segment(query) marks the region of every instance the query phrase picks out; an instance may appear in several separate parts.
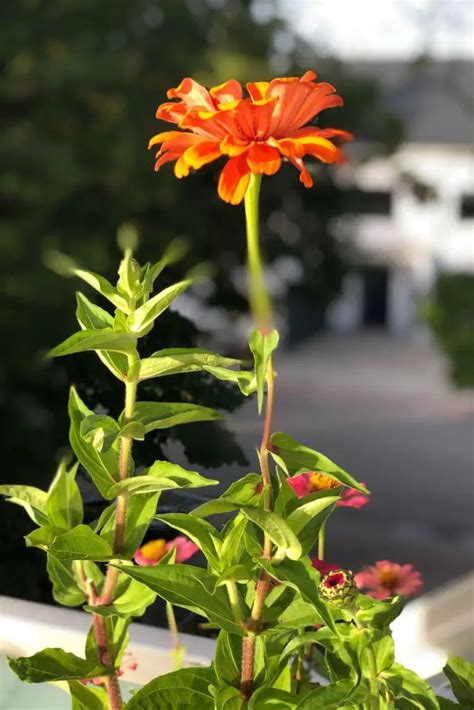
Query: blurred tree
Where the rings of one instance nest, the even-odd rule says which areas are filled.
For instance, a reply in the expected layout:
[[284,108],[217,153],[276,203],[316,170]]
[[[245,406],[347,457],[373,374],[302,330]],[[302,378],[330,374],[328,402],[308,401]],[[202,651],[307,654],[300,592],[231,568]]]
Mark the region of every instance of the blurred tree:
[[[0,93],[1,114],[0,243],[2,292],[0,322],[5,339],[1,376],[4,477],[10,481],[47,485],[57,452],[67,441],[66,401],[68,384],[75,381],[92,406],[120,407],[104,375],[89,356],[45,365],[40,353],[74,330],[73,291],[79,284],[57,278],[42,265],[45,251],[55,247],[73,256],[87,268],[109,274],[118,258],[114,237],[120,223],[133,219],[142,234],[141,259],[154,259],[174,235],[188,236],[192,247],[184,267],[211,258],[217,263],[217,287],[207,295],[207,303],[227,309],[230,319],[245,308],[245,297],[235,276],[244,254],[242,211],[221,203],[216,196],[216,167],[178,182],[166,168],[157,175],[152,174],[153,156],[146,151],[148,138],[160,129],[154,118],[156,106],[165,99],[166,89],[190,74],[208,84],[219,84],[231,75],[243,81],[318,67],[314,49],[296,39],[290,28],[250,0],[18,0],[1,4],[0,14],[2,31]],[[344,198],[327,169],[318,177],[319,189],[304,192],[295,175],[285,171],[264,185],[267,251],[285,279],[283,266],[300,265],[295,278],[287,279],[291,305],[310,299],[319,315],[339,290],[343,269],[339,247],[332,237],[332,219],[344,209]],[[373,83],[352,80],[343,67],[326,59],[319,74],[335,83],[346,100],[347,108],[331,115],[330,122],[391,148],[399,138],[399,125],[382,111]],[[166,380],[166,389],[147,394],[177,401],[188,399],[230,410],[238,406],[241,397],[223,383],[211,385],[208,378],[195,375]],[[245,463],[230,434],[218,450],[210,443],[216,438],[209,425],[170,433],[183,441],[190,461],[215,468],[231,461]],[[197,330],[177,314],[169,314],[163,341],[150,343],[150,350],[173,345],[192,346],[200,339]],[[8,563],[6,576],[12,594],[12,578],[33,597],[38,596],[30,572]],[[17,529],[9,534],[13,546],[20,545]],[[166,441],[163,435],[154,442],[159,447]],[[5,551],[18,558],[15,546]],[[21,525],[8,515],[8,525]]]

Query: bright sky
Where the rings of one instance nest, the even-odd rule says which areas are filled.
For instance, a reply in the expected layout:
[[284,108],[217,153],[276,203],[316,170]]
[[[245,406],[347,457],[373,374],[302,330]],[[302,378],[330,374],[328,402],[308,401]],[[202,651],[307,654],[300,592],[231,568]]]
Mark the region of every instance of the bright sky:
[[[322,49],[344,58],[360,59],[365,58],[379,58],[410,59],[424,51],[438,58],[474,58],[474,0],[276,0],[280,13],[290,21],[301,35]],[[269,9],[269,0],[257,0],[257,6],[262,13]]]

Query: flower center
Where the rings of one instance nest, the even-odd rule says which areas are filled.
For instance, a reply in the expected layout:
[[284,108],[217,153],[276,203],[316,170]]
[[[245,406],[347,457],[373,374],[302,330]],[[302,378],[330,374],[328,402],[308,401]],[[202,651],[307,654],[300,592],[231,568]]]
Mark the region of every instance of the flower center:
[[327,490],[333,488],[341,486],[336,480],[329,476],[321,472],[313,472],[309,478],[311,487],[312,487],[313,491]]
[[378,571],[378,576],[379,580],[382,585],[390,588],[394,587],[398,580],[397,570],[387,569]]
[[149,560],[158,561],[164,556],[166,549],[166,541],[163,539],[157,539],[151,541],[147,543],[141,548],[141,552],[144,557]]
[[323,581],[324,586],[329,588],[333,588],[345,584],[346,579],[344,573],[334,573],[336,574],[329,573]]

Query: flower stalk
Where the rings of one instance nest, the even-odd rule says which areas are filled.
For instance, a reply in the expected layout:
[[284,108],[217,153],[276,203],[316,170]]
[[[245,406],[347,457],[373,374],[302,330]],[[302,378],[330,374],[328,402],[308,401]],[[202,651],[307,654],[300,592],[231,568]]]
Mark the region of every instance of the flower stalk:
[[[262,176],[252,173],[245,197],[246,231],[247,235],[247,258],[249,282],[249,296],[251,311],[255,326],[264,336],[271,332],[273,319],[271,301],[266,287],[259,240],[259,196]],[[249,634],[243,638],[242,655],[241,684],[240,690],[244,698],[250,698],[254,675],[254,669],[256,634],[259,632],[270,580],[268,574],[262,570],[257,585],[250,618],[246,624]],[[262,437],[259,449],[259,458],[262,480],[264,509],[270,511],[272,507],[271,492],[271,478],[269,464],[269,452],[274,400],[274,376],[271,356],[267,362],[266,375],[267,390]],[[263,546],[263,557],[270,561],[272,557],[272,542],[265,532]]]

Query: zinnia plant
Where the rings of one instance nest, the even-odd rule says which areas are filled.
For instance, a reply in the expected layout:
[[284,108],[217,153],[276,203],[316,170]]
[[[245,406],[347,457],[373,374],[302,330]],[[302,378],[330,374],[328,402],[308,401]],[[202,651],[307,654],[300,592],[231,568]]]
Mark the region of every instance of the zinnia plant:
[[[224,156],[218,191],[225,202],[245,205],[249,299],[254,325],[249,341],[254,366],[243,370],[240,361],[203,350],[174,348],[143,354],[139,343],[173,300],[193,283],[191,277],[151,295],[162,270],[174,258],[172,249],[157,263],[140,266],[134,259],[131,229],[120,234],[124,252],[117,284],[69,263],[68,270],[110,301],[112,313],[79,294],[76,314],[81,329],[52,351],[53,357],[93,350],[124,390],[123,412],[97,413],[90,411],[73,387],[69,396],[70,442],[78,464],[62,463],[48,492],[28,486],[4,486],[1,492],[25,509],[37,527],[27,537],[27,544],[44,550],[55,599],[68,606],[83,606],[92,619],[83,658],[51,647],[28,658],[10,659],[11,668],[26,682],[66,681],[75,709],[179,710],[198,707],[202,710],[357,708],[361,710],[425,708],[436,710],[447,708],[424,680],[395,661],[390,624],[403,608],[403,597],[420,587],[419,575],[408,565],[380,562],[356,575],[324,560],[326,520],[340,507],[362,508],[370,501],[368,488],[325,455],[285,433],[272,431],[275,394],[274,357],[280,342],[264,277],[259,231],[259,198],[262,175],[273,175],[286,160],[297,168],[305,188],[313,183],[303,159],[306,155],[330,164],[342,160],[341,150],[332,140],[349,140],[348,132],[308,125],[322,110],[343,104],[331,84],[315,82],[315,73],[247,84],[247,95],[234,79],[208,90],[189,77],[167,93],[170,101],[159,106],[157,118],[176,124],[179,130],[161,132],[149,144],[160,145],[155,168],[172,161],[177,178]],[[213,485],[218,482],[167,461],[155,461],[143,470],[135,470],[132,449],[154,429],[215,419],[218,413],[197,403],[166,403],[140,400],[140,384],[147,379],[202,370],[237,385],[245,397],[254,393],[263,420],[256,461],[259,470],[233,482],[226,492],[201,504],[190,513],[156,513],[163,490]],[[157,596],[166,602],[177,668],[184,660],[172,607],[177,605],[200,615],[217,636],[215,658],[208,667],[182,668],[153,680],[124,702],[119,681],[130,619],[141,615]],[[79,463],[107,503],[99,520],[84,522],[81,494],[74,478]],[[460,703],[473,698],[465,679],[472,670],[460,659],[453,659],[446,668]],[[143,541],[153,517],[177,531],[175,538]],[[198,548],[207,562],[204,568],[189,561]],[[223,513],[229,517],[223,526],[208,519]],[[83,685],[89,679],[101,685]]]

